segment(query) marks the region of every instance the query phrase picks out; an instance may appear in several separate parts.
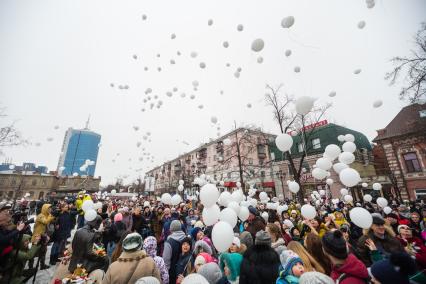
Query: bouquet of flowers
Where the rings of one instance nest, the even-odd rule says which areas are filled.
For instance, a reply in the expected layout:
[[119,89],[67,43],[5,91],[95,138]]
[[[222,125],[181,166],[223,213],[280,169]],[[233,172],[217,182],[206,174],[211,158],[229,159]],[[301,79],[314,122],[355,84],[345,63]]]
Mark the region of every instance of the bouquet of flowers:
[[105,256],[106,254],[105,248],[101,245],[98,245],[94,243],[93,246],[93,252],[97,255],[101,256]]

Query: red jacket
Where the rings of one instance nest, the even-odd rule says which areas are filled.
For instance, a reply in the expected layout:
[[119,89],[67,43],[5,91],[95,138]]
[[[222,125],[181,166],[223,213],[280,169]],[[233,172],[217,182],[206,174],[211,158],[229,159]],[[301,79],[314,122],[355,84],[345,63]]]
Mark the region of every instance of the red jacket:
[[357,258],[353,254],[349,254],[344,264],[339,266],[333,265],[330,277],[335,281],[344,273],[345,275],[340,282],[340,284],[362,284],[366,283],[365,281],[369,276],[368,271],[365,265]]
[[398,235],[398,239],[402,245],[402,246],[406,247],[408,245],[407,241],[411,244],[415,246],[416,253],[415,255],[417,264],[419,265],[421,269],[425,269],[426,267],[426,247],[423,243],[422,240],[416,237],[413,237],[406,240],[401,238]]

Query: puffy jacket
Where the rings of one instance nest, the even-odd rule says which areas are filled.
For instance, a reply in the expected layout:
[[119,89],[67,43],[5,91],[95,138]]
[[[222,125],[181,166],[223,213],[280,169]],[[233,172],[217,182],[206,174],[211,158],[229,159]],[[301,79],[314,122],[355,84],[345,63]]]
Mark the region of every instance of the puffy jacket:
[[368,271],[365,265],[358,259],[352,254],[349,254],[346,260],[343,265],[338,266],[332,266],[331,277],[334,281],[340,278],[339,284],[364,284],[369,277]]
[[[18,253],[16,256],[16,250],[12,250],[12,257],[9,258],[9,263],[8,267],[11,267],[12,271],[11,283],[21,283],[26,278],[22,274],[27,261],[34,258],[40,248],[40,245],[32,245],[31,249],[28,249],[28,247],[24,247],[24,242],[30,241],[31,237],[28,235],[23,235],[22,238],[19,249]],[[15,261],[15,254],[17,259]]]
[[44,234],[46,231],[47,225],[48,225],[54,220],[54,216],[50,214],[49,213],[48,211],[51,206],[51,204],[45,204],[42,206],[41,213],[37,215],[33,233],[32,237],[32,241],[35,241],[36,236],[40,236]]

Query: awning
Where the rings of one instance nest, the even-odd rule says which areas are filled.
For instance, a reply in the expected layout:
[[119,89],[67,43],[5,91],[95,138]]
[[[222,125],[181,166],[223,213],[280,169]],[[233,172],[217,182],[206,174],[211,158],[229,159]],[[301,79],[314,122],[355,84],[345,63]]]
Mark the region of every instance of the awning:
[[224,182],[224,186],[227,187],[236,187],[236,182]]
[[275,183],[272,181],[268,182],[264,182],[262,183],[262,187],[266,188],[270,187],[268,188],[275,188]]

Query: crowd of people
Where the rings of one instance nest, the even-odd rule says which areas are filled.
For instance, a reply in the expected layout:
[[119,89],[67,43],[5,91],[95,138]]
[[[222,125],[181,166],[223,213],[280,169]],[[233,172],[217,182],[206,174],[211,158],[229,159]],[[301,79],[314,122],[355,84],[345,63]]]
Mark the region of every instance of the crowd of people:
[[[201,283],[220,284],[231,283],[252,284],[277,283],[283,284],[306,283],[341,283],[345,284],[370,283],[426,283],[426,278],[423,272],[426,267],[426,209],[421,202],[401,203],[395,201],[391,203],[392,212],[386,214],[374,202],[326,204],[316,205],[316,217],[308,220],[300,212],[301,204],[288,200],[281,200],[281,204],[285,203],[287,211],[277,212],[260,202],[255,206],[248,206],[249,216],[245,221],[239,220],[233,229],[234,235],[232,243],[226,251],[218,251],[212,239],[212,226],[204,225],[202,215],[203,205],[193,200],[186,200],[176,206],[166,205],[154,198],[144,197],[125,199],[108,198],[100,201],[102,206],[96,208],[97,215],[89,220],[85,220],[83,205],[86,200],[96,200],[97,196],[81,192],[73,199],[51,201],[9,203],[5,201],[0,204],[0,283],[25,283],[39,271],[55,265],[55,273],[51,283],[60,283],[70,275],[87,273],[86,283],[153,283],[174,284]],[[372,225],[367,229],[360,228],[351,221],[349,211],[355,206],[366,208],[372,215]],[[28,219],[28,209],[36,212],[35,223]],[[51,244],[50,255],[46,260],[48,248]]]

